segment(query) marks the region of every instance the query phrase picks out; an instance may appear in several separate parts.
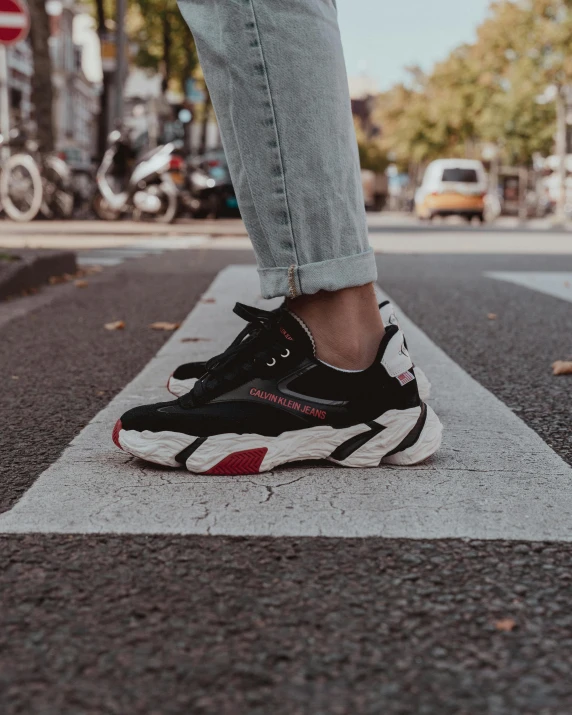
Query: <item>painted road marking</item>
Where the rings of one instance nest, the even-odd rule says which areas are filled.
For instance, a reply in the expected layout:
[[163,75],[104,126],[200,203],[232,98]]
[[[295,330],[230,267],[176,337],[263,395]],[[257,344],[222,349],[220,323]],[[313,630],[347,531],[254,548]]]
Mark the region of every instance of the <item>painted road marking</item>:
[[[132,383],[80,433],[56,463],[46,470],[15,507],[0,518],[1,532],[146,533],[311,536],[442,538],[451,537],[547,540],[572,540],[572,469],[508,408],[461,369],[402,314],[402,321],[415,359],[426,370],[435,387],[433,405],[445,424],[445,444],[440,455],[424,467],[353,470],[326,465],[299,465],[252,477],[220,477],[194,476],[185,471],[168,471],[128,457],[113,447],[110,433],[119,414],[135,405],[167,398],[164,387],[167,375],[182,361],[204,358],[224,349],[244,324],[230,312],[235,300],[264,305],[259,296],[255,267],[235,266],[223,270],[180,329]],[[204,339],[199,342],[182,342],[189,337]]]
[[[440,231],[436,230],[404,230],[402,226],[393,231],[388,228],[378,233],[373,226],[368,240],[376,253],[425,255],[434,254],[464,255],[468,254],[505,255],[572,255],[572,243],[569,232],[555,233],[548,231],[540,235],[536,232],[517,231],[469,230],[465,229]],[[179,247],[191,250],[238,250],[252,252],[252,244],[247,236],[231,234],[225,235],[223,225],[219,236],[191,235],[175,237],[155,237],[151,239],[119,233],[114,235],[90,234],[88,226],[79,236],[46,234],[0,235],[0,246],[6,248],[62,248],[70,250],[99,249],[134,245],[141,246],[149,241],[158,243],[179,241],[188,243]]]
[[167,251],[192,249],[202,246],[204,242],[204,237],[173,237],[171,238],[149,238],[140,240],[136,243],[120,246],[113,246],[106,248],[94,248],[90,250],[82,250],[77,253],[77,263],[81,266],[90,265],[113,266],[123,263],[126,259],[139,258],[151,255],[159,255]]
[[572,302],[572,272],[505,272],[491,271],[484,274],[487,277],[515,284],[551,296]]

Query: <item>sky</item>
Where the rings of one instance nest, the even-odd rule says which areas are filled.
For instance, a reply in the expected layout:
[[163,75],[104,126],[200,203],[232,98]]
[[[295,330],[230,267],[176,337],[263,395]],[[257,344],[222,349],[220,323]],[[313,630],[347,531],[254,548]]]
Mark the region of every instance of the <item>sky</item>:
[[[418,64],[428,71],[435,62],[445,58],[450,51],[460,44],[474,39],[476,28],[486,16],[490,0],[337,0],[339,19],[348,71],[350,76],[366,73],[376,81],[379,89],[383,90],[406,78],[405,66]],[[85,16],[74,30],[75,40],[85,45],[83,65],[89,79],[99,81],[101,74],[98,43],[93,32],[93,22]]]
[[428,71],[436,62],[446,57],[457,45],[474,40],[476,28],[485,18],[491,0],[338,0],[337,5],[347,67],[349,75],[357,75],[365,72],[378,82],[381,91],[406,78],[404,67],[417,64]]

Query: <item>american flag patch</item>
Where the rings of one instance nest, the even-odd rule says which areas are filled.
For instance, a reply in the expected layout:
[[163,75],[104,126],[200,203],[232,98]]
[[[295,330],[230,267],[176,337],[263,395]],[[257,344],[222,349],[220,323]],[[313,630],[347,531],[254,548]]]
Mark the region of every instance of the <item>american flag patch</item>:
[[403,386],[414,380],[415,378],[414,374],[409,371],[408,371],[398,376],[397,377],[402,387]]

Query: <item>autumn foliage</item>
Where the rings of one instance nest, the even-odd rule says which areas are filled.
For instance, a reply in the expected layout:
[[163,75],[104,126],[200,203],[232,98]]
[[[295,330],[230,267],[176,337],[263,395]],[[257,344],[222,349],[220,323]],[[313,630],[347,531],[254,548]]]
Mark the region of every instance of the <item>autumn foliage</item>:
[[553,152],[557,102],[572,84],[572,0],[501,0],[491,4],[488,17],[478,29],[476,43],[459,46],[428,75],[417,68],[409,68],[410,81],[397,86],[380,96],[376,110],[379,123],[383,126],[383,145],[401,164],[422,163],[439,157],[454,156],[479,157],[483,143],[492,143],[497,147],[504,162],[528,165],[536,151],[545,155]]

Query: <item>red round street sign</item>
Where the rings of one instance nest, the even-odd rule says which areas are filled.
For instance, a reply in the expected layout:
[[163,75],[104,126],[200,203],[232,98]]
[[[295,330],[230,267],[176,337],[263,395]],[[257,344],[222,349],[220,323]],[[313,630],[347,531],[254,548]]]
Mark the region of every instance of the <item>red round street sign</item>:
[[29,29],[29,15],[26,7],[17,0],[0,0],[0,44],[11,45],[23,40],[27,37]]

